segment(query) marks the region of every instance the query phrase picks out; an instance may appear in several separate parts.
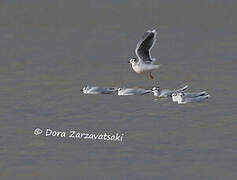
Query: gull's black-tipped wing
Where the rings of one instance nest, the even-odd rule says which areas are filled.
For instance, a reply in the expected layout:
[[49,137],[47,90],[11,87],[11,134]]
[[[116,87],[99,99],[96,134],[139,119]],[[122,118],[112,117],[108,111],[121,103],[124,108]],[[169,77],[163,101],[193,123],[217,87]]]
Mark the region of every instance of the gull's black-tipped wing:
[[150,51],[154,45],[156,41],[156,36],[157,34],[155,30],[152,31],[148,30],[143,36],[141,40],[138,43],[135,51],[137,56],[139,57],[139,59],[147,63],[151,63],[151,62],[155,61],[155,59],[151,57]]

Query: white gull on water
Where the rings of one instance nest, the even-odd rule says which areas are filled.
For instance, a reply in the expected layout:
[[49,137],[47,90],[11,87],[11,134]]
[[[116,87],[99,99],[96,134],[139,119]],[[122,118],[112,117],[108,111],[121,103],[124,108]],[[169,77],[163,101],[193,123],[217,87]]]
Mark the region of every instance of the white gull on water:
[[87,87],[82,87],[84,88],[80,90],[85,94],[111,94],[117,91],[119,89],[115,87],[107,88],[100,87],[94,86],[85,86]]
[[[201,96],[207,95],[209,94],[205,91],[201,91],[203,92],[196,92],[198,93],[192,92],[182,92],[182,96],[188,98],[193,98]],[[177,92],[176,92],[172,94],[172,100],[173,102],[177,102],[179,97]]]
[[185,85],[184,87],[177,89],[172,90],[168,89],[162,89],[162,90],[158,87],[153,87],[152,89],[153,94],[154,92],[154,96],[159,97],[168,97],[172,95],[173,93],[177,93],[182,92],[186,90],[187,90],[188,86],[189,85]]
[[142,95],[153,92],[149,89],[133,88],[118,88],[118,94],[119,96],[134,95]]
[[[116,94],[120,96],[135,95],[142,95],[150,93],[153,93],[155,97],[172,97],[172,102],[178,102],[178,104],[185,104],[191,102],[201,102],[210,97],[210,95],[204,91],[196,93],[189,93],[185,92],[189,86],[187,85],[181,88],[172,90],[168,89],[161,89],[158,87],[154,87],[150,89],[134,88],[119,88],[115,87],[107,88],[95,86],[87,86],[80,90],[85,94]],[[153,70],[158,69],[160,65],[152,64],[157,60],[151,57],[151,50],[155,44],[157,38],[157,34],[156,30],[147,30],[143,36],[137,44],[135,51],[137,58],[132,58],[128,61],[131,65],[133,70],[138,74],[147,73],[149,77],[153,79],[152,72]]]
[[178,93],[177,96],[177,100],[178,104],[182,104],[191,103],[196,102],[194,103],[201,102],[202,102],[210,97],[210,95],[208,94],[201,96],[190,98],[192,97],[185,97],[183,93]]

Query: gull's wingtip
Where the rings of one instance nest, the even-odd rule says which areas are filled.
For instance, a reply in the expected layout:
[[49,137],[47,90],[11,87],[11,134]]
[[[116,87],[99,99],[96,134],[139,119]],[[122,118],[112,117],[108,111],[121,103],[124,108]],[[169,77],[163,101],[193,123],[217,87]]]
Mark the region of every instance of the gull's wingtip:
[[152,33],[157,34],[157,33],[156,29],[150,30],[150,29],[145,32]]
[[190,85],[185,85],[184,88],[188,88],[189,86]]
[[208,93],[208,95],[204,96],[205,99],[209,99],[211,97]]

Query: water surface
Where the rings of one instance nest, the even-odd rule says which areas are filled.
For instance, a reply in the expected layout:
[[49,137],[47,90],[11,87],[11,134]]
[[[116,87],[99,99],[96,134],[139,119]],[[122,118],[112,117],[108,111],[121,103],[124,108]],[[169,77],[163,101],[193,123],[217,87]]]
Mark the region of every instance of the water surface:
[[[0,175],[1,179],[119,179],[236,179],[237,155],[236,90],[237,22],[237,3],[233,1],[163,1],[114,1],[102,0],[76,1],[70,0],[32,1],[28,0],[10,1],[2,0],[0,8],[0,112],[1,141],[0,156]],[[162,88],[175,88],[188,84],[193,91],[206,90],[213,96],[204,103],[197,104],[177,105],[166,99],[155,101],[153,95],[124,97],[99,95],[95,96],[83,95],[79,89],[86,85],[129,87],[142,87],[146,88],[158,85]],[[127,63],[128,59],[134,56],[134,50],[138,40],[146,30],[155,28],[158,32],[158,40],[151,53],[162,67],[154,74],[155,80],[149,80],[147,76],[135,74]],[[95,133],[124,133],[123,142],[111,142],[37,136],[32,133],[36,127],[43,129],[49,128],[61,131],[74,130]]]

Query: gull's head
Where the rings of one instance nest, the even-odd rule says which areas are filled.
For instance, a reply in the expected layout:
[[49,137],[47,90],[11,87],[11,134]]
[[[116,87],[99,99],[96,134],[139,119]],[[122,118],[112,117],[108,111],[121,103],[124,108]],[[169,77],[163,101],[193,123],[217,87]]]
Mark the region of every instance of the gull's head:
[[[178,102],[178,104],[183,104],[185,100],[185,98],[184,97],[185,95],[184,92],[177,93],[177,96],[175,97],[175,99],[173,99],[173,97],[172,98],[174,102],[176,101],[176,102]],[[175,100],[175,101],[174,100]]]
[[120,91],[123,89],[121,88],[116,89],[119,91]]
[[87,88],[88,87],[84,87],[80,90],[84,93],[85,93]]
[[154,87],[151,89],[154,94],[154,96],[159,96],[160,92],[160,91],[159,87]]
[[179,93],[174,92],[176,93],[172,93],[171,98],[172,96],[172,101],[175,102],[177,102],[179,97],[178,94]]
[[131,64],[132,64],[136,63],[137,59],[136,58],[132,58],[127,62]]
[[173,97],[177,97],[178,95],[176,92],[174,94],[173,92],[171,96]]
[[154,87],[150,90],[159,92],[160,90],[160,88],[158,87]]

